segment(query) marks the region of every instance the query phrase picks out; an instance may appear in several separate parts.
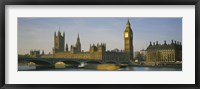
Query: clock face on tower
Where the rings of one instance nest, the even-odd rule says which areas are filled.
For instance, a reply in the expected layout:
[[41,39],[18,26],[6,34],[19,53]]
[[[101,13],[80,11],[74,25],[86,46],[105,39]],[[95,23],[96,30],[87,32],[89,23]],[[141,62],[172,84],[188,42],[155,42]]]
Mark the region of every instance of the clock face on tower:
[[125,38],[128,38],[129,35],[128,32],[125,32]]

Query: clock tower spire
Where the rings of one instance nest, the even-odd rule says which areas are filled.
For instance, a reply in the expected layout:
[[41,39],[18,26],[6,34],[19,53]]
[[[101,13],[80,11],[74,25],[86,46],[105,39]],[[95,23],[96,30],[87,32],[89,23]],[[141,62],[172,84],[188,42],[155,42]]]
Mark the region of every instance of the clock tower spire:
[[128,18],[126,25],[126,27],[124,33],[124,49],[126,53],[127,53],[130,60],[133,59],[133,33],[131,27],[131,25]]

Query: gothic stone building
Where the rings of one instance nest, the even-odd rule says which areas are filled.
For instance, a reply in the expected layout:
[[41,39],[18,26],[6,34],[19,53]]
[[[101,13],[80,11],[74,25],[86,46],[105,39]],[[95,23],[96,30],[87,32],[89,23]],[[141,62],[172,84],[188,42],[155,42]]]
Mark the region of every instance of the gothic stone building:
[[31,50],[30,53],[30,57],[39,57],[40,55],[40,51],[38,50]]
[[160,45],[162,44],[158,44],[158,41],[152,45],[150,41],[150,43],[147,49],[146,50],[147,54],[146,55],[146,62],[171,62],[182,61],[182,47],[181,42],[176,42],[176,40],[174,44],[173,39],[171,43],[172,44],[166,44],[166,41],[164,41],[164,44]]
[[[81,44],[79,35],[78,33],[77,41],[75,45],[71,45],[69,51],[68,44],[65,44],[65,34],[64,32],[62,36],[60,30],[57,35],[54,32],[54,41],[53,54],[51,55],[45,55],[41,56],[47,58],[45,57],[62,58],[80,59],[86,59],[103,60],[111,60],[124,61],[129,62],[132,58],[133,60],[133,33],[130,24],[129,20],[128,19],[124,33],[124,51],[106,51],[106,44],[104,43],[90,45],[89,51],[87,52],[83,52],[81,49]],[[65,47],[63,46],[65,45],[67,47]]]
[[62,36],[60,31],[59,30],[57,37],[56,35],[56,31],[54,34],[54,44],[53,53],[63,52],[64,51],[65,37],[65,33],[63,33],[63,36]]

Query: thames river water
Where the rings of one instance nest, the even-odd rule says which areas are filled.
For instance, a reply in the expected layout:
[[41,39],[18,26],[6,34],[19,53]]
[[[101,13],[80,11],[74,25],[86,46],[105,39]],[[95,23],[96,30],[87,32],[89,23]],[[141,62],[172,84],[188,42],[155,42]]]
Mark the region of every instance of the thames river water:
[[[53,69],[55,68],[51,69],[35,69],[34,67],[26,66],[18,66],[18,71],[103,71],[101,70],[91,69],[77,68],[67,68],[59,69],[57,68]],[[182,71],[182,68],[172,68],[158,67],[128,67],[124,68],[121,68],[116,71]]]

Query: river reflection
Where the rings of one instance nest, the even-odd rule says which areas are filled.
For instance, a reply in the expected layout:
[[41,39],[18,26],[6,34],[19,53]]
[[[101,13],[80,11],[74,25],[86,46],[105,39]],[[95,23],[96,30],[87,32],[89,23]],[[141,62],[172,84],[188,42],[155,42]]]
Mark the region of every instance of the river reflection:
[[[46,69],[37,69],[33,66],[18,66],[18,71],[103,71],[101,70],[92,69],[78,68],[66,68],[58,69],[60,68]],[[158,67],[127,67],[125,68],[120,68],[117,70],[114,71],[182,71],[182,68],[172,68]]]

